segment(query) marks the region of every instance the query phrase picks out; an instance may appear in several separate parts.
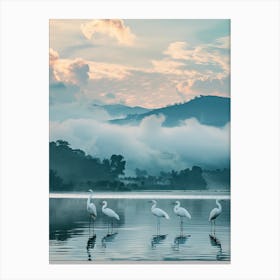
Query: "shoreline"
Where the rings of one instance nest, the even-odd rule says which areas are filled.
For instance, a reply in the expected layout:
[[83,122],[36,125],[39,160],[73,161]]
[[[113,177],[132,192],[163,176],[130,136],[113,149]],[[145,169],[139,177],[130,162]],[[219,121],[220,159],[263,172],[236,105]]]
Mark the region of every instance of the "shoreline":
[[[179,191],[161,192],[156,192],[158,191],[153,192],[149,191],[150,192],[94,192],[94,198],[98,198],[103,199],[103,198],[110,199],[217,199],[230,200],[230,192],[219,192],[221,191],[213,192],[199,192],[195,191],[193,192],[188,191],[184,191],[178,192]],[[80,199],[84,199],[88,198],[88,193],[83,192],[77,193],[79,192],[49,192],[49,198],[63,198]]]

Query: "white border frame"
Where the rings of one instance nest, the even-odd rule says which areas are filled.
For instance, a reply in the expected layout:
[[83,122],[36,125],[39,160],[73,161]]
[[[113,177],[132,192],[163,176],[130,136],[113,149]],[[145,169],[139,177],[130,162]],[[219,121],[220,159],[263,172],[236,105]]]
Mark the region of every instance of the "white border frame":
[[[0,279],[9,279],[163,279],[279,279],[279,235],[279,101],[279,1],[269,1],[149,1],[18,1],[8,0],[1,2],[1,191],[1,208]],[[204,264],[174,265],[50,265],[48,258],[48,83],[48,18],[231,18],[232,84],[232,121],[231,125],[232,197],[232,241],[231,264],[206,265]]]

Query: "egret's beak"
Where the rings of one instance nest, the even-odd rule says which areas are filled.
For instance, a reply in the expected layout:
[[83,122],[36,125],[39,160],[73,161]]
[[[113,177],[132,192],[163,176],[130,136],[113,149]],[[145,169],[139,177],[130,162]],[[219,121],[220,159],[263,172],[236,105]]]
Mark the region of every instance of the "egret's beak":
[[176,202],[171,202],[171,205],[176,205]]
[[146,202],[151,203],[152,203],[152,200],[150,200]]

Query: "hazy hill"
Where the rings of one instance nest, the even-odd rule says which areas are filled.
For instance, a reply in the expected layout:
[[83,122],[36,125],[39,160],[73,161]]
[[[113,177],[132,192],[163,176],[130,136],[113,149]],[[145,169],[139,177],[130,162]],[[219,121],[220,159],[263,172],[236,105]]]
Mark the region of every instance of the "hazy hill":
[[175,126],[179,125],[184,120],[191,118],[195,118],[202,124],[220,127],[225,125],[226,123],[230,121],[230,98],[214,96],[202,96],[194,99],[190,101],[185,103],[168,106],[164,108],[155,109],[144,113],[131,114],[126,117],[122,119],[117,119],[109,121],[114,124],[122,125],[127,124],[136,125],[140,123],[145,117],[156,114],[163,114],[166,118],[163,124],[165,126]]
[[120,104],[102,105],[93,104],[92,107],[92,109],[97,108],[101,108],[108,112],[108,114],[115,118],[123,117],[121,118],[123,118],[129,115],[134,114],[143,114],[148,112],[151,110],[138,106],[134,107],[130,107],[125,105]]

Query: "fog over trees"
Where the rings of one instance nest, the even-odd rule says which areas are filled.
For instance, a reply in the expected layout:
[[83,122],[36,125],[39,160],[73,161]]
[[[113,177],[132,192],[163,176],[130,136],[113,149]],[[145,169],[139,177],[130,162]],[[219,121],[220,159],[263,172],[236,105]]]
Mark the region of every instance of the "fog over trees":
[[[198,166],[181,170],[170,170],[170,172],[165,172],[161,171],[157,176],[151,176],[147,170],[135,168],[135,176],[125,177],[126,161],[122,155],[114,154],[109,158],[102,159],[86,154],[83,150],[77,149],[72,149],[67,141],[61,140],[49,142],[50,164],[49,177],[50,191],[86,191],[90,188],[102,191],[161,190],[180,190],[197,189],[204,190],[208,188],[202,168]],[[212,182],[217,181],[229,182],[229,175],[224,171],[217,170],[213,171],[209,170],[205,172],[206,178],[211,178]]]

